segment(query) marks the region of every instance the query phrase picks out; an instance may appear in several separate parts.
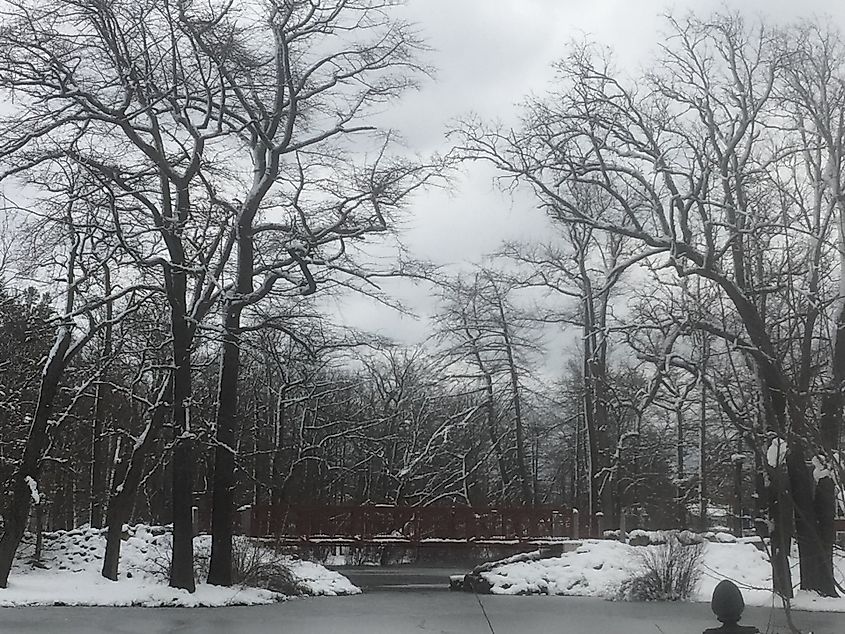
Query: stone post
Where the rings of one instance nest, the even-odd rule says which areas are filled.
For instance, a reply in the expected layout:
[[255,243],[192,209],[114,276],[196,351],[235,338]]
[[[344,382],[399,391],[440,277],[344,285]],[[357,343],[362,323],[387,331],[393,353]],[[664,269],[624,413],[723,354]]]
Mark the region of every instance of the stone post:
[[572,521],[571,537],[576,540],[579,539],[580,525],[580,514],[577,508],[572,508],[572,516],[571,523]]
[[251,536],[252,530],[252,509],[250,506],[246,506],[239,509],[239,522],[242,535]]
[[622,543],[627,543],[626,520],[626,515],[624,509],[620,510],[619,527],[619,538]]
[[711,601],[711,608],[722,626],[705,630],[702,634],[759,634],[759,630],[753,626],[743,626],[738,623],[744,610],[744,600],[738,587],[732,582],[728,580],[722,580],[715,588]]
[[604,513],[600,511],[595,514],[595,518],[597,529],[597,533],[596,537],[600,539],[604,537]]

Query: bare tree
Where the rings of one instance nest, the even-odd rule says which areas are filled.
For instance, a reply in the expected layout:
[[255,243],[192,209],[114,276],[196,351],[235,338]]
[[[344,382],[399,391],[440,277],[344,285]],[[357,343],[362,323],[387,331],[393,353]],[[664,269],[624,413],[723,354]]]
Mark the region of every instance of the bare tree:
[[[36,238],[36,247],[48,245],[53,263],[47,268],[49,275],[61,274],[63,283],[62,305],[56,319],[52,348],[43,360],[36,407],[32,417],[22,455],[13,475],[12,494],[4,511],[4,525],[0,545],[0,587],[6,587],[11,566],[27,525],[31,504],[40,502],[39,479],[50,448],[74,404],[99,377],[98,371],[76,389],[70,405],[60,416],[53,418],[56,398],[68,365],[99,332],[136,310],[150,292],[139,294],[136,286],[109,287],[110,293],[105,297],[99,293],[98,280],[102,279],[104,263],[113,259],[115,249],[102,233],[93,229],[98,226],[98,211],[79,199],[77,193],[86,187],[87,181],[71,169],[57,175],[46,174],[43,183],[56,193],[40,201],[39,215],[28,228]],[[118,313],[111,312],[107,321],[97,319],[97,309],[121,299],[123,305]],[[37,259],[45,254],[39,251],[32,255]],[[81,214],[77,207],[85,208]]]
[[[231,4],[202,6],[179,4],[178,25],[220,80],[220,95],[215,95],[214,116],[225,123],[249,173],[228,183],[206,176],[212,200],[228,211],[235,225],[236,247],[234,282],[225,300],[224,339],[217,409],[210,583],[231,586],[232,498],[235,458],[235,418],[237,410],[241,318],[244,309],[277,289],[307,295],[318,290],[312,267],[336,267],[347,242],[389,230],[390,216],[406,195],[426,182],[431,170],[412,162],[387,159],[383,145],[375,160],[355,166],[343,137],[373,129],[361,122],[374,104],[383,104],[414,84],[412,76],[421,69],[413,59],[420,46],[408,26],[389,16],[390,2],[363,0],[339,0],[319,5],[279,1],[255,6],[258,13],[247,22]],[[284,222],[271,221],[273,211],[283,211]],[[339,265],[345,274],[356,271],[348,265]]]
[[216,283],[235,238],[197,181],[207,144],[220,135],[221,127],[208,101],[219,92],[220,83],[208,75],[197,53],[174,28],[176,4],[152,2],[102,2],[84,0],[60,3],[24,3],[9,7],[0,44],[0,86],[18,95],[15,111],[3,121],[4,143],[0,151],[7,166],[5,177],[29,175],[37,168],[69,160],[86,170],[105,192],[113,236],[145,276],[158,267],[160,285],[164,287],[169,303],[173,367],[172,410],[176,441],[173,448],[173,514],[174,532],[171,585],[192,590],[192,490],[193,434],[189,416],[191,392],[191,346],[198,323],[214,304],[220,291]]
[[[721,15],[708,20],[669,21],[674,33],[663,48],[659,68],[644,80],[650,89],[641,93],[616,78],[609,64],[586,48],[578,49],[558,67],[562,89],[550,99],[533,101],[522,131],[505,132],[470,123],[462,129],[463,151],[466,157],[488,160],[535,191],[542,207],[560,220],[623,236],[638,243],[638,256],[663,264],[678,277],[695,276],[722,296],[735,321],[693,320],[686,326],[702,330],[743,351],[758,380],[761,407],[769,434],[787,440],[788,479],[780,474],[778,464],[766,465],[773,488],[771,514],[776,528],[772,539],[777,589],[787,597],[792,594],[786,557],[791,536],[793,500],[803,570],[802,587],[835,596],[827,528],[832,520],[831,486],[814,484],[808,457],[825,455],[823,437],[811,422],[832,401],[819,395],[808,404],[781,350],[792,343],[773,328],[772,297],[786,287],[777,266],[768,266],[765,259],[787,250],[788,238],[802,234],[790,221],[797,208],[793,200],[813,188],[829,206],[839,202],[836,186],[842,175],[836,161],[820,180],[803,153],[819,147],[807,138],[777,94],[788,86],[791,69],[797,69],[779,35],[762,26],[747,27],[737,17]],[[612,201],[612,209],[600,216],[581,206],[570,192],[574,185],[601,188]],[[787,196],[770,184],[791,160],[805,161]],[[828,438],[838,437],[840,426],[829,417]],[[832,93],[838,80],[827,77]],[[824,233],[813,238],[828,244]],[[807,48],[809,59],[820,59]]]
[[[602,511],[608,526],[616,525],[616,506],[612,481],[613,467],[610,462],[613,452],[609,427],[609,402],[608,359],[610,344],[610,327],[611,301],[623,274],[637,260],[629,258],[622,236],[600,232],[587,225],[557,223],[559,234],[555,242],[537,246],[508,244],[499,252],[525,270],[518,278],[518,286],[542,289],[546,294],[546,307],[541,308],[539,320],[544,323],[558,323],[564,326],[574,325],[581,329],[582,355],[581,359],[582,399],[588,446],[588,468],[587,491],[590,516]],[[598,188],[573,187],[571,193],[580,207],[593,210],[598,217],[610,205]],[[569,303],[576,303],[575,315]],[[554,306],[562,300],[563,305]]]
[[445,354],[455,365],[450,371],[455,378],[472,378],[480,383],[478,389],[483,399],[488,436],[495,453],[504,497],[514,499],[524,504],[536,503],[528,464],[527,415],[525,401],[525,359],[537,350],[529,321],[516,309],[509,295],[512,290],[507,282],[499,278],[490,270],[482,269],[469,280],[460,279],[444,285],[444,307],[439,317],[439,336],[445,344]]

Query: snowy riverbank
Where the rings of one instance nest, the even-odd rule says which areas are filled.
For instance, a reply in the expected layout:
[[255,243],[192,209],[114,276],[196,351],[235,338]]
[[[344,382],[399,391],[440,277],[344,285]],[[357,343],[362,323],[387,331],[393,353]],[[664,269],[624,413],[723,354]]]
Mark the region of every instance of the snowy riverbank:
[[[138,525],[127,529],[122,543],[119,579],[116,583],[100,576],[105,546],[105,535],[98,529],[85,528],[45,533],[41,563],[33,564],[34,536],[27,535],[10,574],[8,587],[0,590],[0,606],[45,605],[116,606],[178,606],[185,607],[266,604],[286,599],[286,594],[262,588],[241,586],[225,588],[198,582],[195,594],[167,586],[167,574],[170,535],[164,528]],[[319,595],[338,595],[355,594],[361,591],[342,575],[315,563],[272,554],[273,564],[286,569],[291,584],[300,594]],[[200,570],[210,551],[210,536],[202,535],[194,539],[195,556]]]
[[[510,563],[481,574],[492,586],[491,591],[495,594],[543,594],[599,597],[612,599],[617,597],[622,583],[636,573],[643,549],[656,546],[634,546],[611,540],[585,540],[577,550],[556,557],[535,561]],[[772,577],[768,557],[752,543],[731,543],[709,542],[704,545],[701,567],[702,576],[693,599],[697,601],[709,601],[716,584],[723,579],[730,579],[740,587],[747,605],[764,606],[782,604],[771,592]],[[799,609],[834,611],[845,611],[845,598],[827,599],[812,593],[798,591],[792,605]],[[845,556],[840,552],[834,556],[839,584],[845,584]],[[794,583],[799,583],[797,559],[792,559]]]

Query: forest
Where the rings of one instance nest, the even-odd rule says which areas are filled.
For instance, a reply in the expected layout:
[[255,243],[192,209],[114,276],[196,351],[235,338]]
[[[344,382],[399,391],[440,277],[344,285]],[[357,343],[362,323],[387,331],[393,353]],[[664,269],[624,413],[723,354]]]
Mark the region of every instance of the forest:
[[[632,77],[617,67],[611,51],[590,43],[571,44],[556,66],[554,87],[523,99],[519,120],[509,125],[469,115],[447,129],[448,150],[422,157],[377,123],[379,112],[433,76],[416,28],[396,17],[392,0],[226,2],[178,0],[21,0],[7,5],[0,21],[0,176],[4,205],[0,219],[0,587],[5,587],[18,546],[31,523],[47,528],[108,527],[104,576],[115,580],[124,523],[173,524],[171,586],[193,590],[193,508],[210,517],[213,543],[208,583],[230,585],[235,510],[250,505],[556,506],[603,514],[605,527],[707,529],[717,524],[769,538],[776,588],[789,597],[793,586],[786,554],[798,543],[802,587],[833,597],[834,517],[844,512],[842,444],[845,330],[845,45],[834,27],[815,22],[776,26],[727,13],[666,18],[670,35],[656,51],[651,70]],[[445,267],[423,261],[403,247],[403,223],[432,188],[449,188],[462,170],[480,162],[493,169],[501,189],[541,210],[549,224],[545,241],[505,242],[480,265]],[[431,296],[426,338],[411,345],[343,324],[331,302],[352,295],[407,312],[382,282],[388,279],[421,286]]]

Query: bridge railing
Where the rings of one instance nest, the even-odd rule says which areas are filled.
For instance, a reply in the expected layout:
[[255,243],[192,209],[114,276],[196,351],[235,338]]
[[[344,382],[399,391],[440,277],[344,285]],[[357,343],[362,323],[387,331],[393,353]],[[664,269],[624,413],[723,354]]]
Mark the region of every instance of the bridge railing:
[[382,505],[353,506],[349,505],[326,506],[282,505],[252,507],[243,511],[246,516],[241,522],[243,531],[252,536],[298,537],[307,538],[326,536],[355,539],[394,538],[413,541],[426,540],[469,540],[478,539],[517,540],[588,537],[597,535],[601,529],[597,521],[570,509],[558,507],[491,507],[437,506],[417,507]]

